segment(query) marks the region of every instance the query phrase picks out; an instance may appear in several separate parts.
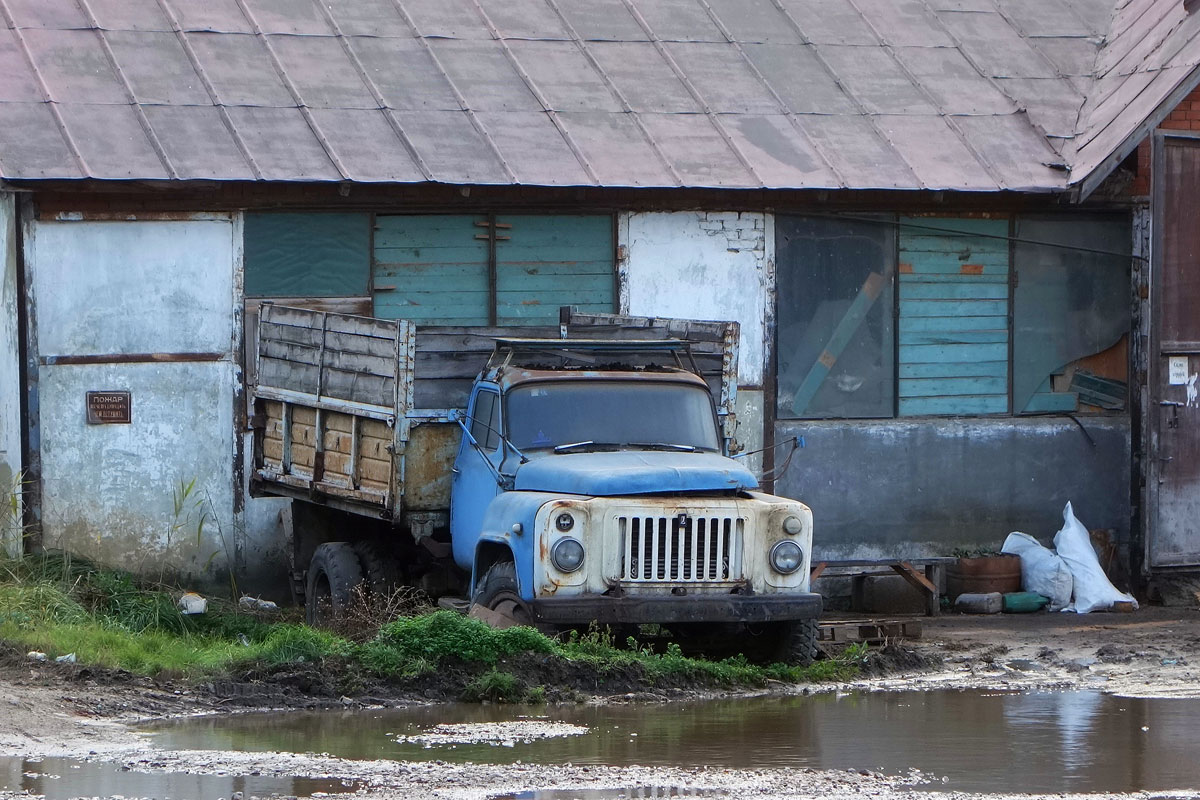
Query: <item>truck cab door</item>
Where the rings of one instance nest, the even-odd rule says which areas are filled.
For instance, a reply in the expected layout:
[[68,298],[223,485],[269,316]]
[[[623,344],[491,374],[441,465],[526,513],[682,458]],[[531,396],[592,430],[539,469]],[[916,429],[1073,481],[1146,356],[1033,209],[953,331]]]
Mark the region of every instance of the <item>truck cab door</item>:
[[479,446],[475,449],[468,436],[463,435],[453,471],[450,517],[450,524],[454,556],[459,566],[465,569],[471,568],[484,516],[490,503],[501,491],[496,478],[503,456],[500,395],[497,387],[486,384],[479,384],[474,388],[468,408],[467,428]]

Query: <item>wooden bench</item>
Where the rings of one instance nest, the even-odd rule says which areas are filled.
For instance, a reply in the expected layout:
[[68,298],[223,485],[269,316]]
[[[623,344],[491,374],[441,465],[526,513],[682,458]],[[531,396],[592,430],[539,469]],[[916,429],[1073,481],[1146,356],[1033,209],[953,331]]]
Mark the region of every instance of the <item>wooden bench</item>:
[[924,595],[926,602],[926,616],[937,616],[940,611],[940,595],[939,588],[946,565],[956,562],[956,558],[926,558],[904,559],[900,558],[884,559],[830,560],[814,561],[810,575],[810,584],[822,575],[827,568],[850,569],[857,571],[848,573],[846,577],[863,576],[866,569],[886,567],[891,569]]

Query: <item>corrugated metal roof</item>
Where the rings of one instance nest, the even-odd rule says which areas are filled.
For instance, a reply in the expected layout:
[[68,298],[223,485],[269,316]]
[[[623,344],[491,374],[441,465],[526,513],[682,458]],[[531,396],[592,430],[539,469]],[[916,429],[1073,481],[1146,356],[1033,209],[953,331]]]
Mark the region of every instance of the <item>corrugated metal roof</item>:
[[[7,178],[189,179],[760,188],[1055,190],[1067,187],[1068,174],[1051,166],[1076,150],[1071,141],[1099,54],[1104,98],[1089,104],[1081,157],[1103,147],[1118,114],[1107,114],[1136,84],[1118,79],[1143,53],[1138,30],[1154,38],[1162,30],[1130,9],[1178,3],[1126,0],[1115,18],[1111,0],[360,0],[0,0],[0,176]],[[1130,29],[1115,40],[1134,42],[1118,53],[1108,29],[1114,20]],[[1177,69],[1176,60],[1165,60],[1157,72]]]

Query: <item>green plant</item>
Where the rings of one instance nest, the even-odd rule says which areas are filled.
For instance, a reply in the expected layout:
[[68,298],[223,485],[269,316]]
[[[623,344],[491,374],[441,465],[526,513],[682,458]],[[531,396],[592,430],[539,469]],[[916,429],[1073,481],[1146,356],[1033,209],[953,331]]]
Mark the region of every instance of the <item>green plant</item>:
[[492,669],[471,681],[464,690],[461,699],[468,702],[488,701],[498,703],[515,703],[520,702],[526,698],[526,691],[518,679],[510,673]]

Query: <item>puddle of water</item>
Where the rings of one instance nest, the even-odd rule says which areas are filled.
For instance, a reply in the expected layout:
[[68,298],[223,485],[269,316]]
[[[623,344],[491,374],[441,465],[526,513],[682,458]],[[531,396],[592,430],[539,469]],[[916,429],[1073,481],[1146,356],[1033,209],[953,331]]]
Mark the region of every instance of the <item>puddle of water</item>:
[[342,793],[354,791],[355,785],[336,780],[322,780],[252,776],[222,776],[179,773],[143,773],[104,763],[95,763],[65,758],[45,758],[27,759],[7,757],[0,759],[0,790],[44,795],[47,800],[65,800],[81,797],[154,798],[158,800],[209,800],[232,797],[234,792],[242,792],[245,798],[306,797],[321,793]]
[[568,789],[534,790],[511,794],[494,796],[491,800],[640,800],[644,798],[727,798],[728,794],[712,792],[708,790],[673,787],[625,787],[604,789]]
[[[1119,792],[1200,787],[1200,759],[1195,759],[1195,743],[1200,737],[1200,700],[1119,698],[1092,692],[994,693],[939,691],[934,692],[850,694],[600,707],[450,705],[382,711],[288,713],[188,719],[154,726],[154,743],[161,748],[312,752],[356,759],[442,760],[501,764],[514,762],[741,768],[862,769],[902,775],[914,768],[948,780],[935,786],[965,791],[1056,792]],[[540,722],[586,727],[586,734],[505,739],[490,735],[491,723]],[[479,735],[450,740],[421,738],[439,725],[479,724]]]

